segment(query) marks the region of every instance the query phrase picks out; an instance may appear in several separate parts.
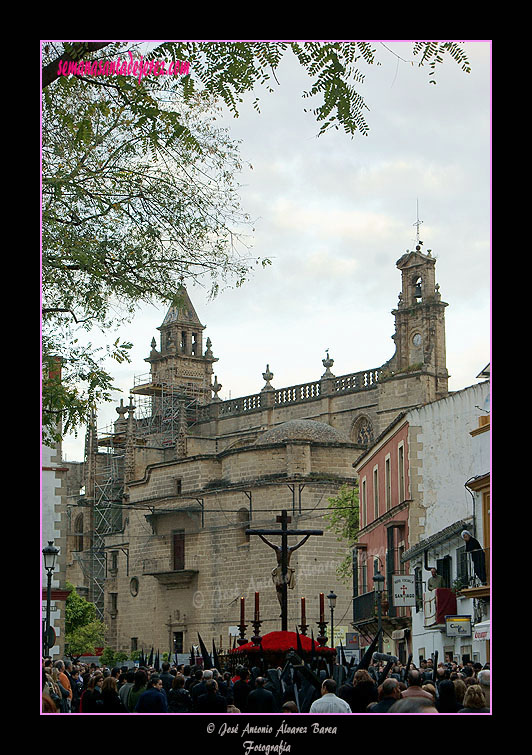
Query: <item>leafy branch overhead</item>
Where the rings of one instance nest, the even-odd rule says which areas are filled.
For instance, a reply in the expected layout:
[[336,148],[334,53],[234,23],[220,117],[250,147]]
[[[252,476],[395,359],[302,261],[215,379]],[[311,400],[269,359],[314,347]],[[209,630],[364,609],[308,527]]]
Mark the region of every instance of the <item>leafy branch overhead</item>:
[[[140,303],[173,302],[181,282],[208,282],[212,296],[224,285],[243,285],[256,268],[270,263],[251,254],[252,218],[241,208],[239,178],[245,167],[239,155],[239,145],[215,122],[224,107],[237,117],[246,92],[274,92],[282,58],[292,52],[311,79],[304,97],[323,134],[331,128],[342,128],[351,136],[368,133],[365,102],[359,91],[364,79],[361,67],[378,63],[376,49],[368,42],[291,43],[287,42],[164,42],[142,56],[148,61],[189,62],[188,75],[173,76],[92,75],[90,65],[81,71],[81,63],[141,58],[141,43],[95,42],[43,42],[42,97],[42,289],[43,311],[43,425],[49,440],[83,425],[82,415],[110,396],[112,383],[97,354],[88,347],[81,349],[77,340],[82,329],[110,329],[131,318]],[[411,53],[433,74],[437,66],[448,56],[468,71],[467,57],[456,43],[418,42]],[[129,344],[117,344],[109,350],[118,361],[128,359]],[[54,359],[61,359],[61,388],[48,372]],[[61,75],[70,63],[77,73]],[[252,105],[259,108],[258,95]]]

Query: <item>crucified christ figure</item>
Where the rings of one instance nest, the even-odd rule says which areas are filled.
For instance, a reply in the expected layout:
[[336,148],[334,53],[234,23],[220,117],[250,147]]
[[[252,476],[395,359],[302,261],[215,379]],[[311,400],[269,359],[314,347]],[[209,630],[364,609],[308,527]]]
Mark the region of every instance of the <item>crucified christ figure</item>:
[[[283,548],[274,544],[269,541],[261,534],[258,536],[270,547],[276,552],[277,565],[272,571],[272,579],[275,585],[278,599],[282,610],[283,608],[283,581],[282,564]],[[285,581],[288,588],[293,589],[295,586],[295,569],[289,566],[290,560],[292,553],[303,545],[311,535],[307,534],[300,542],[293,546],[286,548],[286,574]]]

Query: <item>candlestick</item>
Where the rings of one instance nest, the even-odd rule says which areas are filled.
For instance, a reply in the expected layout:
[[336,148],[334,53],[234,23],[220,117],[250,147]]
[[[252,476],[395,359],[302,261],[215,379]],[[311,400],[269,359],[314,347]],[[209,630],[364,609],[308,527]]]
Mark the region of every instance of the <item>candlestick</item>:
[[325,621],[324,616],[324,593],[320,593],[320,622],[324,622]]
[[306,617],[305,602],[305,598],[301,596],[301,624],[304,625],[306,624]]
[[255,592],[255,619],[254,617],[255,622],[259,621],[259,592]]
[[245,625],[245,598],[241,596],[240,603],[240,610],[241,608],[240,615],[241,625]]

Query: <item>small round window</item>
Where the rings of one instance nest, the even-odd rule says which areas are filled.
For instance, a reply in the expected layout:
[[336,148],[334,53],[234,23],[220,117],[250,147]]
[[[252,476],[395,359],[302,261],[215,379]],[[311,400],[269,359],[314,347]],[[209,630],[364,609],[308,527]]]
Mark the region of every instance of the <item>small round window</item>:
[[130,592],[133,597],[137,596],[139,591],[139,581],[137,577],[133,577],[130,581]]

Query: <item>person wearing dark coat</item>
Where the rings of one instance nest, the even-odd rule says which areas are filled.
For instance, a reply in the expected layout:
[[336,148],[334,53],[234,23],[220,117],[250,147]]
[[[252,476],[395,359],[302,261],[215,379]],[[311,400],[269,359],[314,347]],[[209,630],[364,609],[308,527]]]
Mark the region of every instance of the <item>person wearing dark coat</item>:
[[475,574],[483,585],[486,584],[486,575],[485,554],[478,540],[473,537],[469,531],[465,530],[461,532],[461,537],[465,540],[466,546],[466,552],[471,554],[472,561]]
[[202,672],[202,679],[192,686],[189,690],[192,699],[194,710],[198,709],[197,708],[197,704],[198,700],[201,695],[205,694],[206,690],[206,682],[213,678],[213,670],[206,670]]
[[168,693],[172,686],[175,677],[170,673],[169,668],[170,670],[170,665],[167,661],[162,664],[162,672],[160,675],[161,680],[163,681],[163,686],[164,690]]
[[451,680],[444,679],[438,683],[438,697],[436,701],[435,706],[439,713],[456,713],[462,706],[456,701],[455,686]]
[[172,684],[172,687],[167,694],[168,702],[168,713],[191,713],[193,710],[193,703],[191,695],[185,687],[186,680],[183,676],[178,674],[175,678]]
[[273,693],[264,687],[266,679],[260,676],[256,678],[256,687],[252,690],[249,693],[247,701],[247,713],[271,713],[276,712],[275,701]]
[[79,712],[82,713],[96,713],[101,712],[103,703],[101,696],[101,689],[104,679],[104,675],[98,672],[93,675],[88,682],[87,689],[82,693]]
[[368,671],[362,669],[355,672],[353,680],[352,690],[350,690],[349,699],[344,697],[350,706],[353,713],[366,713],[368,705],[373,702],[378,702],[378,688],[376,683],[371,677]]
[[248,699],[250,691],[250,687],[248,682],[249,672],[247,669],[243,669],[240,674],[240,678],[234,683],[232,691],[233,693],[234,705],[242,712],[247,712]]
[[381,688],[380,701],[374,705],[372,705],[368,708],[368,712],[373,713],[387,713],[392,705],[396,702],[401,699],[401,692],[399,682],[393,678],[388,678],[383,683]]
[[135,713],[168,713],[168,703],[166,694],[164,691],[162,680],[158,674],[152,674],[148,682],[147,689],[141,694],[135,707]]
[[205,686],[206,692],[197,698],[196,711],[199,713],[223,713],[227,712],[227,704],[226,700],[218,691],[218,686],[216,681],[212,678],[205,681]]
[[116,677],[110,676],[105,678],[102,685],[101,696],[103,704],[101,710],[102,713],[123,713],[127,712],[125,707],[118,693]]

